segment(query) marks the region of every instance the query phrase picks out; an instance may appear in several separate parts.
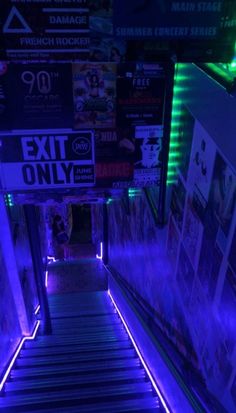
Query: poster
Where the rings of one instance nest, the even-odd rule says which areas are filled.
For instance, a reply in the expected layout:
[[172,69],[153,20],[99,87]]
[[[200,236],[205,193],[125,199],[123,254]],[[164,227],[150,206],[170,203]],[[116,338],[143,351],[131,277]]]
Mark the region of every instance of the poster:
[[169,260],[170,263],[173,270],[174,273],[175,271],[178,254],[179,240],[179,234],[176,228],[176,224],[174,222],[172,215],[170,215],[169,222],[168,233],[167,248],[167,252]]
[[203,226],[200,221],[193,207],[190,199],[189,198],[186,207],[185,217],[183,231],[183,241],[185,249],[192,264],[194,269],[196,269],[198,261],[201,246],[201,242],[203,230]]
[[2,154],[1,172],[3,189],[7,190],[35,190],[80,187],[94,186],[95,181],[94,170],[95,159],[94,154],[94,139],[93,132],[88,130],[75,132],[47,130],[48,131],[38,133],[31,131],[23,134],[13,135],[0,135]]
[[183,301],[186,306],[188,306],[190,301],[193,284],[195,273],[190,261],[183,246],[181,244],[180,251],[178,265],[177,274],[176,278],[178,283],[178,288],[181,295]]
[[110,128],[115,127],[116,119],[115,120],[116,108],[116,64],[112,63],[75,63],[73,66],[73,83],[74,105],[74,129],[89,128]]
[[179,145],[181,149],[181,156],[179,164],[179,169],[181,174],[186,182],[188,170],[191,150],[193,134],[195,119],[189,111],[186,106],[182,105],[180,111],[179,127],[178,134],[178,139]]
[[219,226],[227,238],[229,231],[235,206],[236,196],[236,175],[221,155],[217,152],[215,160],[208,205],[207,210],[206,225],[211,225],[211,230],[214,234],[217,230]]
[[95,144],[96,148],[95,152],[96,156],[96,186],[108,187],[117,181],[129,181],[133,179],[133,160],[135,147],[134,142],[124,136],[123,134],[122,139],[118,132],[118,129],[97,129],[95,133]]
[[135,182],[139,183],[138,187],[139,186],[144,186],[147,184],[152,185],[156,185],[159,183],[162,163],[161,157],[162,149],[163,127],[162,125],[154,125],[150,126],[135,126],[135,161],[134,178]]
[[165,65],[162,63],[126,63],[118,65],[117,88],[117,124],[121,127],[125,128],[140,125],[149,125],[162,124],[163,122],[164,101],[165,93]]
[[173,185],[171,198],[171,202],[170,207],[175,221],[180,232],[182,231],[182,228],[184,213],[185,206],[186,190],[179,176],[178,179],[177,184]]
[[[202,61],[227,61],[231,61],[233,54],[234,44],[230,44],[231,39],[235,37],[235,9],[233,1],[221,1],[217,2],[207,1],[202,2],[197,0],[183,2],[171,0],[114,0],[114,34],[117,38],[145,40],[153,39],[153,43],[161,39],[163,41],[170,40],[174,41],[174,46],[180,60],[185,61],[195,61],[196,58]],[[173,48],[173,42],[170,47]]]
[[[193,335],[195,344],[195,348],[198,350],[198,354],[202,356],[203,353],[206,346],[206,342],[209,332],[209,317],[206,316],[208,310],[207,303],[203,290],[199,281],[196,277],[193,285],[191,299],[189,305],[189,323],[191,323],[191,331]],[[201,331],[201,334],[198,333]]]
[[217,244],[215,243],[213,239],[208,237],[208,233],[204,230],[199,261],[199,264],[197,273],[202,285],[205,292],[210,300],[213,300],[219,275],[219,273],[223,257],[223,255]]
[[71,65],[66,63],[62,64],[52,64],[48,63],[42,64],[7,64],[4,79],[4,84],[7,106],[6,110],[9,118],[8,125],[10,129],[37,129],[52,128],[53,125],[59,128],[71,128],[73,124],[73,99],[71,79],[72,75]]
[[193,200],[193,204],[200,218],[203,219],[203,218],[207,203],[209,194],[212,176],[215,158],[216,148],[210,136],[198,121],[196,121],[194,126],[192,147],[189,166],[188,179],[187,183]]
[[57,60],[69,62],[74,59],[83,61],[88,59],[89,53],[89,11],[86,0],[27,0],[5,0],[1,10],[2,18],[2,30],[6,51],[7,58],[16,61],[28,60],[33,61]]

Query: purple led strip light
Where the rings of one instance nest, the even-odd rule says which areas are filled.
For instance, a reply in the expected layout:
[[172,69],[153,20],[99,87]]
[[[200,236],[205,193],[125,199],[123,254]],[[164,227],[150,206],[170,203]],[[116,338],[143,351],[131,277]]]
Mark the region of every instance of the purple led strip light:
[[101,259],[102,261],[103,257],[103,244],[104,243],[100,242],[100,255],[96,254],[96,258],[99,259]]
[[167,413],[171,413],[156,383],[150,371],[150,370],[142,356],[138,347],[130,331],[128,326],[121,313],[110,291],[111,290],[108,290],[108,294],[118,314],[122,321],[127,332],[136,351],[145,370],[157,394],[161,401],[166,412]]
[[0,392],[1,392],[6,381],[14,364],[17,357],[23,345],[26,340],[34,340],[38,330],[40,323],[40,321],[37,321],[35,325],[34,329],[31,336],[26,336],[22,338],[14,355],[3,377],[0,383]]

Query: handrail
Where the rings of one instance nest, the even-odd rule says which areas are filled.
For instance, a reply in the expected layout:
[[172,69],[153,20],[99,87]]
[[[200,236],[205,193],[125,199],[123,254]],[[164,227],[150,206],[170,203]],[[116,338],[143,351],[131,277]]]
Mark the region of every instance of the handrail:
[[[145,329],[158,351],[164,361],[180,387],[186,396],[193,408],[196,413],[206,413],[207,411],[203,406],[199,399],[194,392],[189,389],[180,373],[171,359],[156,336],[147,324],[144,318],[149,318],[148,312],[142,305],[141,309],[138,299],[139,299],[139,294],[134,295],[129,286],[125,285],[127,284],[117,272],[109,265],[105,267],[112,277],[117,281],[119,285],[122,290],[122,292],[129,304],[129,305],[140,321],[144,329]],[[141,310],[144,314],[146,317],[141,314]]]
[[19,343],[13,355],[10,359],[8,364],[5,370],[5,373],[4,371],[2,377],[0,380],[0,397],[3,393],[3,391],[5,383],[12,369],[17,357],[19,354],[26,340],[34,340],[38,330],[40,324],[40,320],[37,320],[31,335],[29,336],[24,336],[21,338]]

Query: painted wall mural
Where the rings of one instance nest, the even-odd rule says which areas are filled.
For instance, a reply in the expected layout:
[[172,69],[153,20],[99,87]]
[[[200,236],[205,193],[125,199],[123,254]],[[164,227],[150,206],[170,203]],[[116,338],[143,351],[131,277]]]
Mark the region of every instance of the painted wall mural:
[[[188,123],[188,132],[193,135],[187,137],[189,154],[185,156],[184,164],[180,165],[178,181],[173,188],[167,227],[162,230],[155,228],[149,207],[143,195],[130,199],[130,215],[127,214],[122,204],[117,201],[109,204],[109,263],[122,277],[151,313],[164,336],[185,362],[179,362],[178,357],[171,355],[196,393],[208,405],[211,412],[233,412],[236,408],[236,263],[236,212],[235,208],[236,194],[236,174],[212,139],[198,120],[194,120],[185,107],[184,121]],[[191,366],[189,372],[195,371],[188,376],[187,364]]]

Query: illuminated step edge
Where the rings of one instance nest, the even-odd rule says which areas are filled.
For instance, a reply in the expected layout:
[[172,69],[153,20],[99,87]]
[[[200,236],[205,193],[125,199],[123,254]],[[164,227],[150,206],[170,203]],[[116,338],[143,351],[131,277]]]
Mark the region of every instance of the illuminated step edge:
[[39,319],[36,323],[32,333],[30,336],[26,336],[21,339],[15,352],[7,369],[2,378],[0,384],[0,396],[3,389],[5,383],[9,375],[19,354],[26,340],[34,340],[36,336],[40,323]]
[[145,370],[157,394],[161,401],[166,412],[167,413],[171,413],[162,394],[157,385],[142,355],[140,352],[138,347],[131,333],[129,328],[120,311],[110,291],[111,290],[108,290],[108,294],[120,317],[128,334],[133,345],[136,351]]
[[[116,304],[117,311],[121,318],[126,323],[128,334],[132,336],[131,342],[135,342],[135,348],[139,351],[138,355],[141,354],[142,359],[140,359],[152,383],[156,391],[159,398],[163,404],[166,412],[171,413],[202,413],[205,411],[202,407],[200,402],[193,395],[175,369],[162,347],[160,346],[150,330],[138,313],[124,289],[110,271],[110,268],[105,266],[108,273],[108,284],[109,288],[108,293]],[[149,375],[145,368],[148,367]],[[142,360],[145,360],[145,366]],[[150,378],[149,373],[152,378]]]

